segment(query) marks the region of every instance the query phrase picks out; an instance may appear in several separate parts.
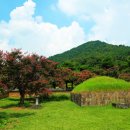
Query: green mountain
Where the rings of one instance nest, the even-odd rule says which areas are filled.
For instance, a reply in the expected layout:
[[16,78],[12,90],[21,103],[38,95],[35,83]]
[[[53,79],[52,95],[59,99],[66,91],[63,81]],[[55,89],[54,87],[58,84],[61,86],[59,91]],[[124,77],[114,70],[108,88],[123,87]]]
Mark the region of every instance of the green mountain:
[[52,60],[60,63],[60,66],[71,68],[73,70],[83,70],[87,69],[92,71],[98,74],[104,75],[108,72],[106,71],[111,71],[114,73],[129,73],[130,71],[130,47],[122,45],[112,45],[104,42],[98,41],[90,41],[68,51],[64,52],[65,53],[55,55],[49,58],[50,59]]

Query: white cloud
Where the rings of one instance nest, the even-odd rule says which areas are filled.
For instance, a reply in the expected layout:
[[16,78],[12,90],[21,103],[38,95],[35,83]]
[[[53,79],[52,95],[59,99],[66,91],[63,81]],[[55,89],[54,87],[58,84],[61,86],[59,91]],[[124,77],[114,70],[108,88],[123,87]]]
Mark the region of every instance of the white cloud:
[[8,43],[8,41],[0,41],[0,49],[4,51],[6,51],[10,49]]
[[25,2],[23,6],[19,7],[15,7],[17,8],[13,10],[10,14],[11,20],[19,20],[17,21],[24,20],[32,20],[33,19],[32,15],[33,16],[35,12],[35,8],[36,4],[31,0],[29,0]]
[[68,15],[76,15],[74,16],[86,14],[87,15],[92,15],[96,13],[102,12],[108,5],[109,7],[109,1],[111,0],[69,0],[67,3],[66,0],[58,0],[58,4],[57,5],[59,9]]
[[128,45],[130,45],[130,36],[129,38],[130,30],[130,25],[129,27],[130,19],[130,1],[128,0],[124,0],[120,1],[116,0],[69,0],[69,2],[66,2],[66,0],[59,0],[57,6],[57,7],[67,15],[74,16],[81,18],[86,21],[86,25],[87,24],[87,20],[91,19],[93,22],[94,23],[92,27],[89,31],[87,35],[88,36],[88,40],[101,40],[109,42],[116,44],[124,43]]
[[58,28],[56,25],[49,23],[44,22],[42,17],[38,16],[34,17],[36,5],[32,0],[28,0],[28,1],[24,3],[24,5],[13,10],[10,14],[10,18],[9,22],[0,21],[0,49],[4,49],[15,48],[21,48],[26,51],[32,52],[36,52],[40,54],[42,54],[46,56],[52,55],[63,52],[64,51],[78,45],[80,43],[85,42],[85,35],[84,31],[77,22],[74,21],[70,26]]
[[101,14],[99,14],[96,16],[94,18],[95,23],[96,23],[91,30],[91,33],[89,35],[89,39],[96,39],[103,40],[111,42],[115,44],[124,43],[128,45],[130,45],[130,37],[128,35],[130,32],[130,25],[129,27],[130,19],[130,3],[126,3],[124,2],[117,5],[116,3],[114,6],[112,6]]

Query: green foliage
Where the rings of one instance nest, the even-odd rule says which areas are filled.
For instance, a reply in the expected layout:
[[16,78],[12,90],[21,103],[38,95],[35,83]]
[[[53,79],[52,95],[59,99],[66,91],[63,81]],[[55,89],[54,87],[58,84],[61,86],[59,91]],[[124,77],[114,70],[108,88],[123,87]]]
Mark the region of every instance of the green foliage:
[[[118,77],[118,74],[124,72],[130,73],[130,51],[130,47],[122,45],[114,45],[108,44],[104,42],[98,41],[90,41],[70,50],[60,54],[50,57],[51,60],[55,61],[60,63],[60,66],[67,67],[77,71],[78,69],[78,71],[86,69],[101,75],[106,75],[111,76]],[[108,72],[110,68],[114,68],[112,67],[116,68],[114,67],[118,68],[116,71],[115,75]]]
[[80,84],[76,87],[75,88],[73,91],[73,92],[77,92],[92,91],[105,91],[120,90],[130,90],[130,83],[126,81],[119,79],[117,79],[105,76],[97,76],[99,77],[95,77],[87,80]]

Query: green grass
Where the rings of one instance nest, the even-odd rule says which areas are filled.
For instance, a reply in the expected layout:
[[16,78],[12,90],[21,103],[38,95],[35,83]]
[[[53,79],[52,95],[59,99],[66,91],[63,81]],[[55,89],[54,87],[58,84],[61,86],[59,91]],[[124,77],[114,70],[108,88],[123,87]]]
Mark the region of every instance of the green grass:
[[95,77],[87,80],[75,87],[76,88],[72,91],[74,92],[78,92],[91,91],[100,91],[104,90],[102,91],[117,90],[130,90],[130,83],[120,79],[117,79],[105,76],[97,76],[99,77]]
[[56,94],[58,95],[54,96],[43,103],[41,104],[43,108],[36,110],[35,110],[28,108],[21,110],[15,110],[14,107],[18,102],[18,100],[9,98],[4,99],[0,100],[0,107],[4,109],[0,109],[0,130],[130,130],[130,109],[118,109],[111,107],[113,106],[95,107],[82,107],[78,106],[69,100],[68,99],[68,95],[62,95]]

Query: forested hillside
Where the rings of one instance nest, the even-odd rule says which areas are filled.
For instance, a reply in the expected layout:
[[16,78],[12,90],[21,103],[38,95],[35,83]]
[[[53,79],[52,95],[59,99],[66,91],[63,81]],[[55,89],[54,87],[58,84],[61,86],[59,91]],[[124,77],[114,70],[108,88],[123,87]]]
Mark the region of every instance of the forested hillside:
[[60,66],[67,67],[77,71],[84,70],[86,69],[101,75],[107,75],[116,77],[120,75],[121,74],[126,74],[130,73],[130,47],[122,45],[114,45],[108,44],[104,42],[98,41],[90,41],[70,50],[60,54],[50,57],[51,60],[55,61],[60,63]]

